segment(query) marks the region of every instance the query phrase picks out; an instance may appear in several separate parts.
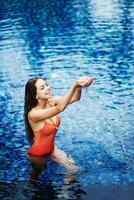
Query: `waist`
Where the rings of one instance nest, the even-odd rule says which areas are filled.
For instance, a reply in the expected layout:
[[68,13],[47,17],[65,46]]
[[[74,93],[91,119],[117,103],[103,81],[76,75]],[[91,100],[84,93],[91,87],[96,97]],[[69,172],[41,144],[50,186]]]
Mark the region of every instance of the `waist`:
[[54,143],[49,144],[45,145],[46,144],[42,145],[35,145],[33,144],[32,146],[28,148],[27,153],[28,155],[33,156],[45,156],[51,154],[52,150],[53,152],[54,147]]

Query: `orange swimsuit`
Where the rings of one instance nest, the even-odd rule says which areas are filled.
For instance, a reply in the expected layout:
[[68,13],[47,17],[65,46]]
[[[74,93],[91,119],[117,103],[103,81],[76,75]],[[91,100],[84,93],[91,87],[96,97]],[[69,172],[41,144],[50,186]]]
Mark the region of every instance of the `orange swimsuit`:
[[44,126],[39,131],[35,131],[34,134],[35,138],[34,142],[30,148],[29,146],[27,153],[32,156],[32,155],[35,156],[43,156],[51,153],[54,147],[54,141],[55,135],[57,131],[56,126],[57,128],[60,124],[60,117],[58,116],[56,116],[56,123],[54,127],[54,125],[44,121]]

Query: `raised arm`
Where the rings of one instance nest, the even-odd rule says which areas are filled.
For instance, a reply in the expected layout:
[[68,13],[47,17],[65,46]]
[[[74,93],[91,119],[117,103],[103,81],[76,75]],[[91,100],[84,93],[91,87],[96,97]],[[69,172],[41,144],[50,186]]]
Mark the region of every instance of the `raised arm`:
[[[89,77],[82,77],[81,79],[77,80],[77,81],[79,85],[76,89],[73,95],[68,104],[74,103],[75,102],[79,100],[80,100],[82,91],[82,88],[87,87],[92,84],[93,80],[93,78]],[[55,103],[57,104],[61,101],[63,97],[61,96],[54,96],[53,99],[53,101],[57,102]]]
[[29,119],[33,120],[34,121],[39,121],[47,119],[61,112],[63,112],[66,107],[70,101],[76,90],[79,85],[77,82],[73,84],[69,91],[58,103],[59,104],[55,104],[57,105],[49,108],[43,109],[37,109],[39,110],[33,109],[31,110],[28,115]]
[[[68,105],[73,103],[79,100],[80,100],[82,91],[82,88],[81,87],[77,87],[72,97],[68,103]],[[61,101],[62,98],[64,98],[64,96],[56,96],[52,97],[53,101],[57,104]]]
[[[80,100],[82,91],[82,87],[83,88],[87,87],[91,85],[93,81],[93,78],[89,77],[83,77],[78,80],[77,81],[78,86],[75,91],[69,103],[70,104],[79,100]],[[57,102],[63,97],[55,97],[55,99]]]
[[56,105],[55,106],[43,109],[33,109],[29,112],[28,117],[30,119],[34,121],[39,121],[47,119],[61,112],[63,112],[67,105],[68,105],[74,94],[77,89],[77,88],[82,87],[88,87],[93,81],[93,79],[88,77],[85,77],[81,78],[74,83],[70,89],[69,92],[66,93],[63,97],[58,100]]
[[72,97],[72,98],[69,103],[71,104],[72,103],[76,101],[80,100],[82,91],[82,87],[77,87],[77,88],[73,96]]

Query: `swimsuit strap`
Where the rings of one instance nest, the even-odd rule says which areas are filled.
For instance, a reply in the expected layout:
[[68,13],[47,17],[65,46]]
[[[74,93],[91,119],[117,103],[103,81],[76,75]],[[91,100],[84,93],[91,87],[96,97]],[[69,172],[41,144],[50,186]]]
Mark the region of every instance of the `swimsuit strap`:
[[[51,118],[48,119],[52,122],[52,123],[55,128],[58,129],[58,128],[55,124]],[[49,103],[47,100],[49,106],[52,107]],[[57,123],[57,118],[56,120],[56,125]],[[57,116],[56,115],[56,117],[57,117]]]

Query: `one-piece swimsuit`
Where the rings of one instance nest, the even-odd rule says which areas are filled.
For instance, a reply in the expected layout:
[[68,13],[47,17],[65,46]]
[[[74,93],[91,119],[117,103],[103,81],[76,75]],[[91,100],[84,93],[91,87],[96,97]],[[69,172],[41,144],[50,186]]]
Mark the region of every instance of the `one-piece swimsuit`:
[[34,143],[28,148],[27,153],[28,155],[33,156],[44,156],[49,154],[53,151],[54,147],[54,141],[57,130],[57,126],[58,128],[60,124],[60,118],[57,114],[56,118],[56,122],[55,126],[54,124],[47,123],[49,122],[44,121],[44,125],[43,126],[40,130],[36,131],[34,131]]

